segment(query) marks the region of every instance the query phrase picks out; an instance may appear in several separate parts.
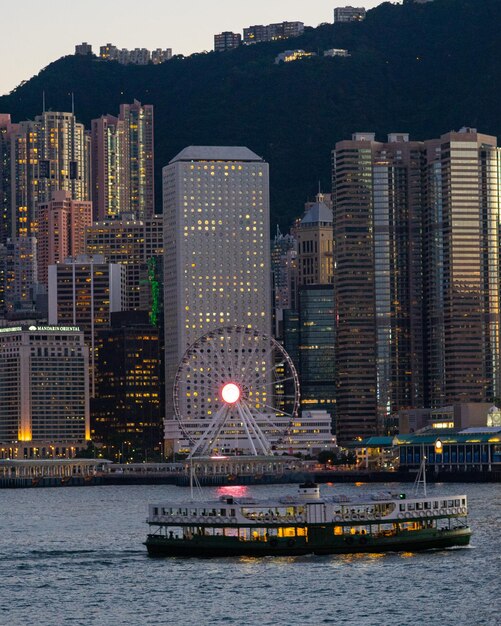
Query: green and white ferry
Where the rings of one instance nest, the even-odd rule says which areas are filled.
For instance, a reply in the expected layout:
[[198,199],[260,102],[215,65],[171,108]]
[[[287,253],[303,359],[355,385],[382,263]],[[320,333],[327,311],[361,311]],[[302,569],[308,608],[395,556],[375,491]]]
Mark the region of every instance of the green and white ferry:
[[159,557],[295,556],[311,554],[321,555],[355,553],[377,553],[393,551],[415,551],[468,545],[472,532],[468,524],[468,507],[466,495],[445,496],[409,495],[402,493],[379,492],[368,496],[322,496],[318,484],[306,483],[299,486],[297,494],[272,500],[258,500],[246,497],[223,496],[216,501],[153,504],[149,505],[148,523],[151,528],[145,543],[150,556]]

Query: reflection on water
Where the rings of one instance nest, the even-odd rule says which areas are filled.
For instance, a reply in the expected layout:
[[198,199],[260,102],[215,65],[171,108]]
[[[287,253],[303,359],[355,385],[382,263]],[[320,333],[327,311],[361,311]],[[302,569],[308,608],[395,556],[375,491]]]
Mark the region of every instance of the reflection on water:
[[[500,555],[499,546],[501,502],[499,485],[431,485],[430,493],[467,494],[470,501],[473,548],[429,552],[266,558],[182,559],[148,559],[143,543],[148,528],[145,522],[148,502],[186,500],[190,490],[167,486],[131,486],[12,490],[1,490],[0,555],[3,567],[0,582],[0,624],[24,626],[29,624],[87,626],[134,626],[139,625],[206,626],[223,624],[233,626],[318,626],[325,624],[364,626],[420,626],[493,626],[498,624]],[[279,486],[204,488],[206,496],[217,497],[223,495],[269,497],[293,494],[294,485]],[[322,486],[327,494],[380,491],[384,489],[405,490],[401,485],[360,485]]]
[[249,488],[246,486],[236,485],[231,486],[221,486],[216,489],[217,494],[219,497],[224,496],[232,496],[236,498],[241,497],[247,497],[249,494]]

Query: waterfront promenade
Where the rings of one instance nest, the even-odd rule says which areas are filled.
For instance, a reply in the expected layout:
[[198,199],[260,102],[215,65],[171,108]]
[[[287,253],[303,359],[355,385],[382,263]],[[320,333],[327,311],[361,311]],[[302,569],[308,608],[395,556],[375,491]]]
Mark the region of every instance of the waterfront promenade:
[[[7,460],[0,460],[0,488],[15,488],[108,485],[167,485],[188,486],[190,481],[190,466],[188,462],[176,463],[154,463],[114,464],[107,460],[99,459]],[[369,483],[414,482],[416,475],[414,471],[384,471],[337,468],[329,468],[289,457],[230,457],[211,459],[197,459],[193,466],[194,473],[198,482],[203,486],[256,485],[297,483],[312,480],[319,483]],[[501,471],[458,471],[440,470],[429,470],[427,477],[428,482],[501,482]]]

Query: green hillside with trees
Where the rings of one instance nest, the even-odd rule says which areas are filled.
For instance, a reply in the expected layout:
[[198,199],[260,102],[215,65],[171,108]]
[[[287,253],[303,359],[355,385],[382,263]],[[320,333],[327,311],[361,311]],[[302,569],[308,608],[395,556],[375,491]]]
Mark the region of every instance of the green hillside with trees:
[[[285,227],[302,211],[303,203],[317,192],[319,180],[324,190],[329,191],[331,151],[336,141],[350,137],[354,131],[375,131],[382,140],[388,132],[409,132],[414,139],[430,138],[466,125],[501,137],[501,39],[498,32],[501,21],[500,0],[436,0],[432,3],[397,5],[386,3],[368,13],[365,22],[308,27],[299,39],[246,46],[224,53],[199,53],[186,58],[178,57],[159,66],[126,66],[92,57],[67,56],[53,63],[0,100],[0,112],[11,113],[14,121],[32,118],[41,112],[43,91],[48,109],[70,111],[72,91],[78,119],[90,127],[90,120],[105,113],[116,114],[120,103],[136,100],[155,105],[155,143],[157,187],[157,207],[161,210],[161,169],[178,151],[190,144],[246,145],[270,162],[273,221]],[[274,65],[275,55],[293,47],[316,53],[320,56],[286,64]],[[328,48],[346,48],[352,55],[348,58],[326,58],[321,55]]]

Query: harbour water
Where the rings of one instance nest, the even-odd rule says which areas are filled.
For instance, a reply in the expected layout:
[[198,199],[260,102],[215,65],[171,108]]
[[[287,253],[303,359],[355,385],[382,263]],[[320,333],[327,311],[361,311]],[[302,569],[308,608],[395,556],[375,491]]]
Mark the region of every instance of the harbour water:
[[[471,513],[470,522],[474,532],[470,548],[423,553],[260,559],[149,559],[142,543],[147,532],[146,518],[148,502],[187,499],[189,490],[172,486],[122,486],[5,490],[0,491],[0,624],[11,626],[39,625],[106,626],[180,625],[291,626],[334,624],[393,626],[437,625],[444,626],[494,626],[501,623],[501,488],[497,484],[429,485],[429,493],[468,494]],[[410,491],[411,485],[323,485],[321,491],[332,494],[375,490]],[[240,488],[256,498],[295,492],[294,485]],[[239,487],[202,490],[206,496],[239,491]]]

